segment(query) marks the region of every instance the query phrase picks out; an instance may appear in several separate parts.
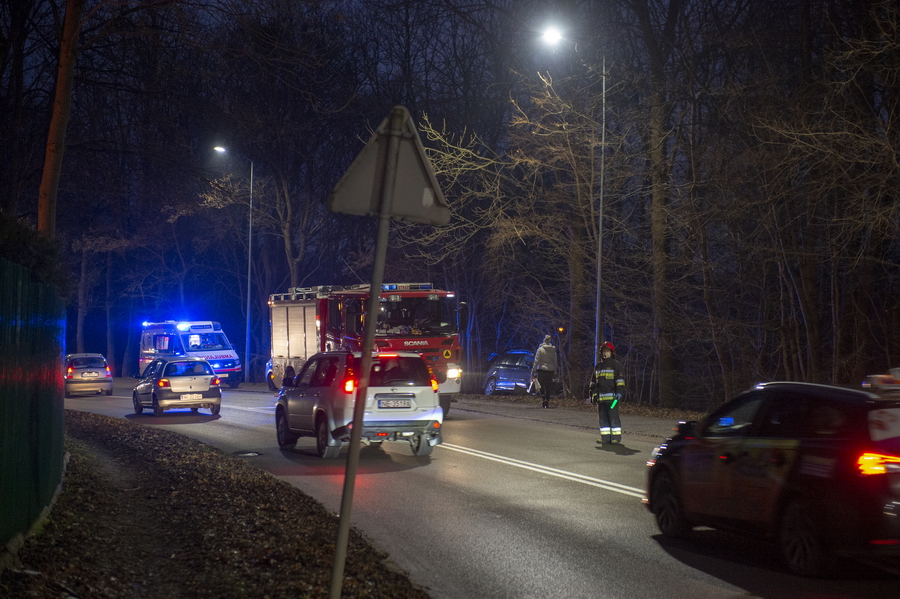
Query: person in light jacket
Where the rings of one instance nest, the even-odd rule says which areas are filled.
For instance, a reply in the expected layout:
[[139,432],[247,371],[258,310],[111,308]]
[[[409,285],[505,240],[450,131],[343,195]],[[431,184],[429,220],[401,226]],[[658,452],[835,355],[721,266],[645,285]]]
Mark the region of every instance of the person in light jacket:
[[543,342],[538,348],[535,354],[532,370],[532,378],[536,377],[539,384],[542,398],[542,408],[548,408],[551,391],[555,374],[558,368],[556,347],[551,344],[551,335],[546,335]]

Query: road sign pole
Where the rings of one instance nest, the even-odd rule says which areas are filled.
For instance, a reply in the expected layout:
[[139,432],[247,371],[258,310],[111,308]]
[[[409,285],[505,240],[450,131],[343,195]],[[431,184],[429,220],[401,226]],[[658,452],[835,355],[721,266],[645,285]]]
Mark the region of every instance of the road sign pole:
[[330,599],[340,599],[346,558],[356,474],[358,465],[364,411],[372,362],[372,354],[380,304],[380,298],[389,232],[395,180],[404,113],[395,108],[392,113],[384,175],[379,196],[379,220],[370,294],[362,353],[362,362],[356,398],[341,505],[330,592]]

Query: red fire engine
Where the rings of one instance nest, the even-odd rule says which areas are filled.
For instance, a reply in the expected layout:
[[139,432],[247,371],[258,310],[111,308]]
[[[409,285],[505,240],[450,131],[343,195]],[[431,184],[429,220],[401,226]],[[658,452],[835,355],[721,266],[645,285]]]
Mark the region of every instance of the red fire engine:
[[[371,285],[346,286],[322,286],[293,289],[287,293],[271,295],[269,300],[272,341],[271,360],[267,368],[267,376],[272,388],[280,383],[286,372],[297,373],[307,358],[318,351],[333,350],[361,351],[363,343]],[[437,289],[431,283],[394,283],[382,285],[374,348],[379,351],[399,350],[419,352],[428,362],[438,381],[442,405],[447,412],[451,395],[460,392],[462,372],[462,353],[459,342],[458,309],[456,293]]]

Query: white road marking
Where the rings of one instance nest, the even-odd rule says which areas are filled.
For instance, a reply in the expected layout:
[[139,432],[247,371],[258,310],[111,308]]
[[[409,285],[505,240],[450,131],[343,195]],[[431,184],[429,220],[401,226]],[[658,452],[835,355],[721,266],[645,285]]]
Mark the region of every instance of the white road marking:
[[223,408],[255,412],[272,413],[276,410],[274,406],[266,407],[247,407],[231,405],[222,403]]
[[527,462],[456,445],[443,443],[435,447],[443,448],[522,468],[597,487],[642,499],[646,496],[643,489],[636,488],[605,480]]

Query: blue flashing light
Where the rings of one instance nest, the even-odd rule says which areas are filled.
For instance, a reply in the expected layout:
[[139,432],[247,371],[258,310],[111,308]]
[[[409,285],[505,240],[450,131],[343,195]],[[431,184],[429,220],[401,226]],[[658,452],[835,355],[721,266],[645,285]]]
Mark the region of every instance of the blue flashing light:
[[191,327],[190,324],[186,323],[177,323],[176,328],[180,331],[184,332],[189,331]]

